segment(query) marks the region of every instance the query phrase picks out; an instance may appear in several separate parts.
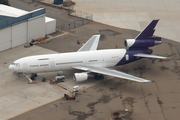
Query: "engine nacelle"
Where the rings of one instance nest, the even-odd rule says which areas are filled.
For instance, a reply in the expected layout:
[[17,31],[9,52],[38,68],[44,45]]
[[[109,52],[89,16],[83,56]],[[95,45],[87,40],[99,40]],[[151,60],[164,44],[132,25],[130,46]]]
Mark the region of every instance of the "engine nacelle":
[[88,79],[88,73],[75,73],[73,77],[74,80],[77,81],[84,81]]
[[125,47],[130,48],[146,48],[151,47],[158,44],[161,44],[161,41],[157,41],[152,39],[140,40],[131,39],[127,39],[127,41],[126,39],[124,43]]

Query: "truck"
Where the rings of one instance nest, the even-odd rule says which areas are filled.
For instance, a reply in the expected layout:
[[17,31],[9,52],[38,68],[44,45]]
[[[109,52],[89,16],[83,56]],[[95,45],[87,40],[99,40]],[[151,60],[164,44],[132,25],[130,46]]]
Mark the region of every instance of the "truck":
[[56,76],[55,79],[51,80],[50,79],[50,84],[56,84],[60,82],[64,82],[66,78],[64,77],[66,76],[61,75],[63,76]]
[[75,92],[70,92],[66,94],[64,94],[64,96],[66,99],[67,100],[75,100],[76,99]]

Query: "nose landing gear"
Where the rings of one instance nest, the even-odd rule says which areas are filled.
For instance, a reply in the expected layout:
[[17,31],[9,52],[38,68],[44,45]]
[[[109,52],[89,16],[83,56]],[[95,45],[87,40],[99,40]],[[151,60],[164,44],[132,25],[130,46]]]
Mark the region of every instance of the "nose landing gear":
[[31,80],[35,80],[35,77],[37,77],[37,73],[32,73],[31,78]]

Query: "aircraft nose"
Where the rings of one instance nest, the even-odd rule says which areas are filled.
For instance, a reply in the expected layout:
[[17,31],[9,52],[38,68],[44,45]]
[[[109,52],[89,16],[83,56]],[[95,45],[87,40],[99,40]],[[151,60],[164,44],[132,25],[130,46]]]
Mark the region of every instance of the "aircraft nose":
[[9,65],[9,69],[13,70],[13,66],[11,65]]

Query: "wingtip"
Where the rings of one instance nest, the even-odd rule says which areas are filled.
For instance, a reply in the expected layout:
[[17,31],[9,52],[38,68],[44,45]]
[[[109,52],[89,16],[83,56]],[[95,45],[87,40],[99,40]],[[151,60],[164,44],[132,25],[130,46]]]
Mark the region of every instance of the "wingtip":
[[170,60],[170,58],[169,57],[165,57],[166,60]]
[[153,82],[150,80],[144,80],[146,81],[142,81],[145,82]]
[[153,82],[150,80],[145,80],[147,79],[140,81],[143,83],[149,82]]
[[102,35],[100,34],[96,34],[92,36],[100,37]]

